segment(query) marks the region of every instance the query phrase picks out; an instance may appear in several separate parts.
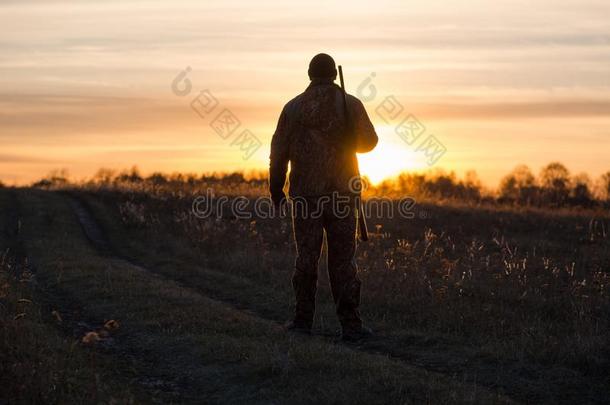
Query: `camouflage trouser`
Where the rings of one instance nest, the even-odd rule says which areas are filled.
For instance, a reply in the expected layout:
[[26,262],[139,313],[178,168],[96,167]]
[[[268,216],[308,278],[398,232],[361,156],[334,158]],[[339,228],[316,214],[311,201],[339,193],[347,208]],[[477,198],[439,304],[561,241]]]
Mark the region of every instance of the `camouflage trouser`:
[[297,257],[292,282],[296,297],[295,322],[311,327],[315,310],[315,299],[317,286],[318,266],[323,240],[323,233],[326,232],[328,251],[328,270],[332,293],[338,317],[344,330],[355,330],[360,328],[362,324],[358,309],[360,301],[360,291],[361,283],[357,275],[357,268],[355,260],[356,242],[356,215],[355,202],[353,198],[342,208],[347,208],[347,212],[338,212],[331,203],[321,203],[320,197],[301,199],[306,202],[308,212],[298,209],[298,199],[293,200],[293,227],[297,250]]

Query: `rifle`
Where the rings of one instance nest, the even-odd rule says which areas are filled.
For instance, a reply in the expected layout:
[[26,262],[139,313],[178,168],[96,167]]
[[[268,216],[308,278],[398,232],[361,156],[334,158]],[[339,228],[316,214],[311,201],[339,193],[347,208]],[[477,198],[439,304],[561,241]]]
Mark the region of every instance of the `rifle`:
[[[368,241],[368,229],[364,212],[361,196],[361,191],[359,189],[357,198],[358,210],[358,221],[359,237],[362,242]],[[342,91],[344,112],[346,120],[347,126],[347,131],[351,137],[355,137],[355,135],[351,121],[349,116],[349,112],[347,104],[347,100],[343,74],[342,67],[340,64],[338,68],[340,83]],[[349,139],[350,143],[352,142],[356,144],[356,139]]]

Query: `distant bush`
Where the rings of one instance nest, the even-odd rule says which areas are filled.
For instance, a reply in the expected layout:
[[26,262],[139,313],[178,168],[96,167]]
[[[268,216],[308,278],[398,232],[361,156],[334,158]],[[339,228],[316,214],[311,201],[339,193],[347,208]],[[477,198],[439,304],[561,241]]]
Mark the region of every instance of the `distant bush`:
[[535,178],[530,169],[524,165],[519,165],[509,174],[502,179],[500,184],[499,195],[500,199],[504,201],[513,202],[522,205],[530,205],[537,197],[540,191],[535,182]]
[[566,204],[570,193],[570,174],[567,168],[559,162],[552,162],[542,169],[539,178],[544,202],[548,205],[562,206]]
[[392,179],[385,180],[377,186],[373,186],[367,191],[371,194],[377,195],[398,196],[403,196],[407,195],[413,197],[437,199],[453,199],[467,201],[478,201],[481,199],[482,187],[475,172],[468,172],[464,180],[458,180],[454,172],[446,173],[442,171],[438,171],[423,174],[421,173],[411,173],[405,172]]
[[503,178],[500,185],[498,198],[500,202],[524,206],[557,207],[569,207],[573,206],[588,207],[601,204],[607,197],[610,186],[610,171],[607,175],[607,180],[603,175],[599,182],[601,184],[596,191],[593,183],[587,174],[582,173],[572,177],[567,168],[559,162],[553,162],[544,167],[541,171],[537,180],[527,166],[517,166],[510,174]]
[[32,184],[32,187],[39,188],[60,188],[69,185],[69,176],[67,170],[63,169],[50,172],[49,174],[42,179]]
[[119,182],[130,183],[138,183],[142,181],[143,181],[143,179],[140,174],[138,169],[135,165],[128,171],[124,171],[118,174],[118,175],[115,180],[115,181]]
[[601,176],[600,181],[601,196],[604,199],[608,202],[610,202],[610,171],[608,171]]

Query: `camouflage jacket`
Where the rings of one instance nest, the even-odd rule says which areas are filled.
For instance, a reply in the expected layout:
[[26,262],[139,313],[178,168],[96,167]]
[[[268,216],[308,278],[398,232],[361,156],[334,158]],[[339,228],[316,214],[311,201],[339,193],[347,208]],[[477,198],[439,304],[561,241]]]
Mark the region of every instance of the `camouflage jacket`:
[[[341,88],[328,79],[327,81],[313,81],[304,92],[287,103],[283,109],[271,143],[270,166],[270,190],[272,197],[282,195],[289,163],[290,163],[289,194],[293,197],[318,196],[335,192],[353,192],[353,179],[359,175],[356,153],[368,152],[376,146],[378,137],[361,101],[352,95],[347,95],[347,103],[352,131],[350,132],[345,117],[343,100]],[[347,133],[353,133],[354,143],[350,144],[346,139]]]

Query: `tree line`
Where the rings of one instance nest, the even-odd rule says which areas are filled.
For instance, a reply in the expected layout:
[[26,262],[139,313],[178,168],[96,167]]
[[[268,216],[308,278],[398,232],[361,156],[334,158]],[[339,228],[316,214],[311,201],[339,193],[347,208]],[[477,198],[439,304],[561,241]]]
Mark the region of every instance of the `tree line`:
[[588,207],[610,203],[610,170],[594,181],[585,173],[574,175],[560,162],[551,162],[542,168],[537,177],[527,165],[518,165],[510,173],[503,177],[497,189],[492,191],[485,190],[474,171],[467,172],[463,179],[458,179],[454,172],[447,173],[440,171],[428,173],[403,173],[392,179],[386,180],[374,188],[375,192],[383,194],[402,193],[410,193],[416,196],[435,198],[471,201],[492,201],[497,203],[524,206],[549,207],[569,207],[573,206]]
[[[496,190],[485,190],[475,171],[468,171],[463,178],[458,178],[454,172],[446,172],[439,170],[422,173],[412,172],[404,172],[377,185],[369,185],[365,179],[365,195],[403,196],[408,195],[416,198],[437,199],[448,199],[471,202],[489,202],[520,206],[549,207],[591,207],[610,204],[610,170],[594,181],[585,173],[574,175],[560,162],[551,162],[542,168],[537,176],[525,165],[519,165],[503,178]],[[117,171],[109,169],[101,169],[91,178],[78,184],[108,187],[137,188],[144,190],[157,190],[170,188],[176,190],[186,187],[213,187],[219,190],[248,190],[248,194],[266,193],[267,175],[265,171],[195,174],[176,173],[168,174],[156,172],[144,177],[137,168],[133,167],[129,170]],[[32,187],[60,187],[73,185],[65,169],[51,173],[41,180],[34,183]]]

